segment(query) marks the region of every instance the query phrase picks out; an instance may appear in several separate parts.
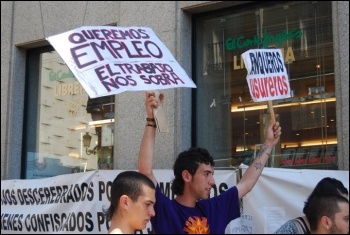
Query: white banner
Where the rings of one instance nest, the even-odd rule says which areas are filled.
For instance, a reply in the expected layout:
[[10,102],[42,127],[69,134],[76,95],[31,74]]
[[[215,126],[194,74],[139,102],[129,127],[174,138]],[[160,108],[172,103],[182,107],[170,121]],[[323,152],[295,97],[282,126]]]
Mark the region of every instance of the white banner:
[[305,202],[319,181],[327,176],[341,181],[347,189],[349,186],[349,171],[331,170],[308,170],[273,168],[264,168],[263,172],[261,176],[251,192],[248,193],[243,199],[243,214],[247,215],[252,222],[252,229],[249,233],[256,234],[272,234],[283,224],[288,220],[304,215],[302,211]]
[[[113,180],[122,170],[102,170],[96,171],[63,175],[43,179],[23,180],[7,180],[1,181],[1,234],[28,233],[44,234],[59,233],[68,233],[73,234],[84,233],[107,234],[108,226],[102,209],[109,207],[110,188]],[[251,192],[243,198],[243,213],[241,217],[231,222],[226,229],[226,233],[237,234],[259,234],[263,233],[270,234],[279,228],[285,221],[302,215],[302,209],[305,201],[317,183],[324,177],[332,177],[342,181],[346,188],[349,184],[349,171],[315,170],[298,170],[275,168],[265,168],[261,176]],[[211,192],[211,196],[218,195],[236,184],[236,171],[230,170],[216,170],[214,176],[216,184]],[[170,198],[174,198],[170,187],[173,176],[173,170],[155,170],[155,174],[165,195]],[[152,232],[150,222],[146,228],[138,233],[147,234]]]
[[150,28],[142,27],[89,26],[86,26],[46,38],[59,54],[92,99],[93,98],[115,94],[128,90],[132,91],[141,90],[152,90],[182,87],[187,87],[196,88],[196,86],[184,70],[178,63],[168,49]]
[[[108,226],[103,212],[103,208],[107,209],[110,206],[109,197],[110,188],[114,179],[122,170],[101,170],[88,172],[63,175],[43,179],[21,180],[7,180],[1,181],[1,234],[14,234],[18,233],[39,234],[65,233],[74,234],[86,233],[101,234],[107,234],[108,230]],[[235,171],[229,170],[216,170],[214,177],[216,181],[216,185],[211,192],[211,196],[218,195],[230,187],[236,184],[236,175]],[[161,190],[170,198],[175,198],[171,190],[170,183],[173,178],[173,170],[154,170],[155,174],[159,182]],[[146,228],[138,233],[148,234],[152,232],[150,222]]]

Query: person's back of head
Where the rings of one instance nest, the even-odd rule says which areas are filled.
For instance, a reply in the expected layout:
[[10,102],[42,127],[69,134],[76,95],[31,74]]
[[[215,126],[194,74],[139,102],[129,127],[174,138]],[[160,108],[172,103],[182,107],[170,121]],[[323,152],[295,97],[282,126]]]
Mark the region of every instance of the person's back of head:
[[107,211],[105,211],[106,217],[107,215],[108,220],[111,220],[113,216],[119,205],[119,200],[122,195],[127,195],[134,202],[136,202],[140,196],[144,195],[143,189],[143,185],[144,185],[152,189],[156,189],[154,183],[146,176],[136,171],[126,171],[119,173],[112,183],[111,189],[110,206]]
[[348,189],[344,186],[342,182],[334,178],[333,178],[328,177],[324,178],[319,182],[318,183],[308,198],[304,205],[303,212],[305,215],[308,208],[310,202],[315,196],[323,194],[338,194],[342,196],[347,196],[348,194]]
[[340,233],[345,234],[349,232],[349,203],[348,199],[338,194],[321,194],[314,196],[310,201],[306,213],[305,213],[310,225],[311,233],[322,233],[335,234]]
[[182,173],[185,169],[186,170],[193,176],[196,172],[200,164],[204,164],[214,166],[215,164],[213,158],[207,150],[203,148],[195,147],[193,147],[189,149],[180,153],[177,158],[176,160],[173,168],[175,177],[173,181],[171,186],[172,192],[176,195],[181,195],[183,194],[184,186],[184,181],[182,177]]

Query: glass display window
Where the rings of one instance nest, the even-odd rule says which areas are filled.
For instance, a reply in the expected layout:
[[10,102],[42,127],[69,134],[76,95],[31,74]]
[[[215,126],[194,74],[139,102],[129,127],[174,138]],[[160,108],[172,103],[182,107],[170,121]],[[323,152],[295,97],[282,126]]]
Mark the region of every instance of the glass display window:
[[26,127],[25,138],[26,144],[24,162],[24,178],[28,179],[49,177],[58,175],[102,169],[113,169],[114,121],[114,96],[108,96],[91,99],[56,51],[48,49],[38,49],[28,52],[28,78],[26,106]]
[[[246,78],[247,72],[241,54],[250,49],[281,49],[288,74],[291,91],[290,98],[273,100],[273,109],[283,130],[280,143],[276,145],[268,165],[272,167],[289,167],[306,168],[337,169],[336,161],[326,161],[325,153],[329,151],[330,146],[337,144],[336,126],[334,61],[331,2],[309,2],[258,3],[240,6],[209,14],[195,15],[195,81],[198,88],[194,90],[195,124],[195,145],[206,147],[215,157],[216,167],[236,167],[254,157],[255,146],[263,143],[265,139],[265,130],[269,120],[269,110],[266,102],[253,102],[250,93]],[[299,160],[299,152],[305,148],[310,149],[321,149],[317,159],[308,159],[309,155]]]

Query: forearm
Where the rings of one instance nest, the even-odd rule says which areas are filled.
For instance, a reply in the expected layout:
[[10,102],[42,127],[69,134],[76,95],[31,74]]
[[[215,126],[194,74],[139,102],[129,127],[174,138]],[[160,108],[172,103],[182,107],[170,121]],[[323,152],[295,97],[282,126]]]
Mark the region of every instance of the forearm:
[[153,160],[155,145],[155,140],[156,128],[155,128],[151,126],[146,126],[144,132],[142,140],[139,154],[138,165],[138,169],[140,173],[142,173],[150,178],[154,183],[156,185],[157,182],[153,173]]
[[155,98],[155,92],[151,91],[145,91],[145,105],[147,116],[146,120],[147,120],[140,148],[138,163],[138,169],[140,173],[142,173],[151,179],[156,186],[157,182],[153,172],[153,160],[154,154],[155,144],[156,126],[155,128],[156,123],[154,118],[153,109],[158,107],[158,100],[162,103],[164,96],[162,93],[159,97]]
[[256,183],[261,174],[272,151],[274,144],[269,144],[266,140],[265,142],[252,163],[243,175],[237,186],[238,188],[239,186],[239,198],[241,198],[249,192],[250,192]]
[[281,127],[279,126],[279,122],[276,122],[272,119],[270,119],[269,127],[267,129],[266,136],[266,140],[263,145],[253,162],[248,168],[246,172],[243,175],[241,180],[237,183],[237,187],[240,199],[248,193],[253,188],[261,174],[264,167],[271,153],[273,148],[278,142],[280,138],[281,134]]

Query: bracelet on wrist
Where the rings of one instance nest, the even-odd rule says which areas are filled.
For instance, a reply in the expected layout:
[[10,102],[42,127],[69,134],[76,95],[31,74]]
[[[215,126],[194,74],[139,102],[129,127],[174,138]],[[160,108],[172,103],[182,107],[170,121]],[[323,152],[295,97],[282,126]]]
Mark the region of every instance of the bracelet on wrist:
[[156,124],[153,124],[147,123],[146,126],[150,126],[156,128],[157,127]]
[[147,117],[146,120],[147,121],[156,121],[154,120],[156,119],[152,118]]

